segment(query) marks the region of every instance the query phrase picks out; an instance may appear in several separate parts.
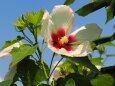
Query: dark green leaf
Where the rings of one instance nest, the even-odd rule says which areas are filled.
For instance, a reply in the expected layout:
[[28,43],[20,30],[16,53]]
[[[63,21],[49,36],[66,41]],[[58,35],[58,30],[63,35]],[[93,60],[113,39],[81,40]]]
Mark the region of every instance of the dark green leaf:
[[103,7],[104,7],[108,6],[111,1],[112,0],[97,0],[95,1],[90,3],[82,7],[78,10],[77,9],[76,13],[81,16],[85,16]]
[[95,86],[113,86],[113,79],[110,75],[106,74],[102,74],[104,75],[100,75],[95,78],[96,79],[91,80],[92,85]]
[[57,86],[65,86],[66,82],[70,79],[73,79],[75,83],[75,86],[91,86],[90,80],[86,77],[77,73],[73,73],[71,74],[70,74],[64,78],[61,78],[57,80],[56,85]]
[[87,56],[85,57],[78,57],[70,58],[71,60],[76,62],[83,66],[84,66],[96,72],[100,72],[98,70],[91,62],[88,58]]
[[[19,62],[17,71],[18,73],[17,74],[19,78],[20,76],[20,80],[21,79],[24,86],[37,86],[37,85],[41,83],[39,82],[45,81],[47,79],[43,70],[42,66],[43,65],[39,62],[36,63],[34,60],[26,58],[27,59],[25,59],[20,62]],[[44,63],[45,65],[46,72],[49,76],[49,70],[48,66]]]
[[16,65],[16,64],[26,57],[33,54],[36,50],[38,45],[37,44],[34,46],[32,46],[25,44],[23,45],[18,48],[13,48],[11,52],[10,53],[12,56],[12,66]]
[[66,0],[64,3],[64,5],[69,5],[75,2],[75,0]]
[[69,79],[66,83],[66,85],[64,86],[76,86],[74,80],[73,79]]
[[115,54],[108,54],[105,56],[110,57],[115,57]]
[[18,36],[16,36],[18,37],[11,41],[6,41],[5,45],[0,49],[3,49],[13,44],[22,40],[23,38],[24,40],[24,37]]
[[115,14],[115,0],[112,0],[110,4],[106,9],[107,14],[107,18],[106,23],[110,21],[110,20],[114,18]]
[[90,60],[94,65],[103,66],[104,65],[102,61],[104,59],[102,58],[91,58]]
[[5,80],[7,81],[0,82],[0,86],[11,86],[12,82],[12,80]]

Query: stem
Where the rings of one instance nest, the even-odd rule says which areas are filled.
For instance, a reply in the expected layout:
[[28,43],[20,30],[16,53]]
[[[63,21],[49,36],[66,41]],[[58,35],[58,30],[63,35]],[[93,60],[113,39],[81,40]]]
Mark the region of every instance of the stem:
[[50,65],[50,71],[51,69],[52,63],[55,56],[55,51],[52,56],[52,57]]
[[61,61],[63,58],[63,56],[58,62],[56,65],[53,69],[49,77],[49,80],[51,76],[55,69]]

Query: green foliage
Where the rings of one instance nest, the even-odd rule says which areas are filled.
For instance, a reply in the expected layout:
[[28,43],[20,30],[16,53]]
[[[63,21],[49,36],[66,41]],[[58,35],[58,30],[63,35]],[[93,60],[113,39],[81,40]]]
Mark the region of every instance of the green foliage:
[[64,5],[70,5],[76,1],[74,0],[66,0],[64,3]]
[[0,86],[11,86],[12,82],[12,80],[5,80],[7,81],[0,82]]
[[9,41],[11,40],[7,41],[6,42],[2,48],[1,47],[2,50],[7,47],[13,44],[22,40],[23,38],[24,40],[24,37],[18,36],[16,37],[18,38],[13,39],[15,40]]
[[105,46],[102,44],[100,44],[98,48],[99,54],[103,54],[105,51]]
[[30,55],[32,55],[36,50],[38,45],[37,44],[33,46],[32,46],[25,44],[23,45],[18,48],[12,48],[14,49],[10,52],[12,56],[12,64],[10,65],[14,66],[15,65],[23,59]]
[[105,56],[110,57],[115,57],[115,54],[108,54]]
[[[37,86],[41,81],[45,81],[47,79],[43,70],[42,65],[40,62],[35,62],[35,61],[31,59],[26,58],[20,62],[19,63],[17,69],[17,74],[18,78],[20,78],[24,86]],[[44,63],[45,65],[46,72],[49,76],[49,70],[48,66]]]
[[91,58],[90,61],[95,65],[99,66],[103,66],[104,65],[102,61],[104,59],[102,58],[98,58],[100,57],[96,58]]
[[90,60],[89,60],[87,56],[85,57],[78,57],[70,58],[71,60],[76,62],[83,66],[84,66],[94,71],[95,72],[99,72],[97,68],[96,69],[95,65],[92,64]]
[[106,74],[102,74],[104,75],[100,75],[96,77],[96,78],[91,81],[92,85],[93,86],[113,86],[113,79],[110,75]]
[[64,86],[76,86],[74,80],[70,78],[66,83],[66,85]]

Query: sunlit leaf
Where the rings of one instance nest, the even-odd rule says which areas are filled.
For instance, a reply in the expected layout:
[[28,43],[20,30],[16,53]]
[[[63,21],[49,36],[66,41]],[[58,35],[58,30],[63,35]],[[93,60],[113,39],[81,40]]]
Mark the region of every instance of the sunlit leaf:
[[0,82],[0,86],[11,86],[12,82],[12,80],[5,80],[7,81]]
[[102,58],[98,58],[100,57],[96,58],[91,58],[90,60],[94,65],[103,66],[104,65],[102,61],[104,59]]
[[66,0],[64,3],[64,5],[69,5],[75,2],[75,0]]
[[12,40],[6,41],[6,42],[2,48],[0,49],[3,49],[11,45],[16,43],[17,42],[21,41],[21,40],[25,38],[20,36],[19,36],[18,35],[16,39],[15,37],[15,39],[11,41]]
[[76,11],[77,14],[81,16],[85,16],[103,7],[104,7],[108,6],[111,1],[112,0],[97,0],[95,1],[90,3],[85,5],[86,6],[81,7],[80,9]]
[[18,48],[13,48],[11,52],[10,53],[12,56],[12,64],[11,65],[13,66],[19,62],[23,59],[30,55],[32,55],[36,50],[38,45],[37,44],[34,46],[32,46],[25,44],[23,45]]
[[76,86],[74,80],[70,78],[66,83],[66,85],[64,86]]
[[108,43],[104,43],[103,45],[109,46],[113,46],[111,47],[115,46],[115,44],[111,42],[106,42]]
[[96,79],[91,80],[92,86],[113,86],[113,79],[110,75],[106,74],[102,74],[104,75],[100,75],[95,78]]

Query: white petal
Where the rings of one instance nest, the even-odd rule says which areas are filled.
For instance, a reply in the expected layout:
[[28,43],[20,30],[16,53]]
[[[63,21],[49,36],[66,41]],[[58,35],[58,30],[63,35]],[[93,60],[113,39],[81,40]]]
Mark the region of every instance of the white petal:
[[58,28],[63,27],[65,29],[66,33],[70,32],[71,31],[74,19],[74,14],[72,10],[69,6],[63,5],[58,5],[54,7],[53,10],[51,14],[51,20],[54,24],[55,25],[55,29],[60,29]]
[[59,49],[57,49],[48,43],[48,47],[53,51],[58,54],[59,54],[72,57],[80,57],[87,56],[90,52],[91,54],[92,50],[89,42],[88,41],[83,43],[82,43],[79,45],[75,46],[73,51],[68,51],[63,48]]
[[18,43],[16,43],[12,45],[7,47],[8,48],[3,49],[0,53],[0,58],[6,56],[10,56],[10,51],[15,47],[19,47],[21,45]]
[[92,41],[98,38],[99,38],[100,35],[102,31],[98,25],[93,23],[91,24],[87,24],[87,25],[82,27],[79,29],[78,29],[71,34],[71,35],[75,35],[77,40],[78,45],[79,44],[82,43],[86,41]]

